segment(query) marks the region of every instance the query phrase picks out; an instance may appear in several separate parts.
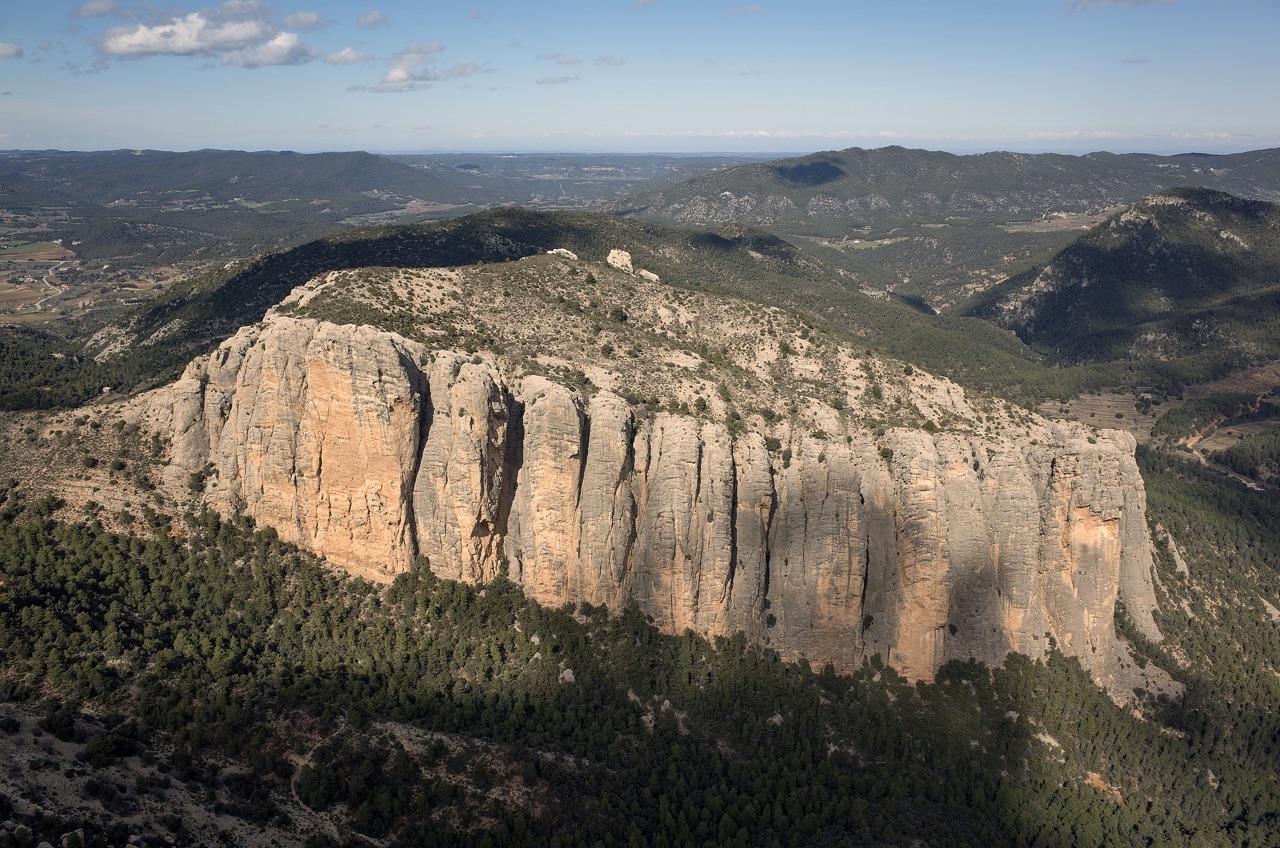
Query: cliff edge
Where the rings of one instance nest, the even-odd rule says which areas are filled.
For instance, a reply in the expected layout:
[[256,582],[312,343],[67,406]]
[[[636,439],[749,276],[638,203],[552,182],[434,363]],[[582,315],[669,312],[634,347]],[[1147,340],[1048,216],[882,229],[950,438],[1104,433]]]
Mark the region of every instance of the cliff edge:
[[1128,434],[1047,420],[844,343],[777,309],[667,287],[629,272],[560,255],[467,270],[336,272],[301,287],[266,318],[190,364],[180,381],[138,399],[134,415],[169,440],[168,484],[227,512],[238,510],[360,576],[386,582],[423,556],[441,577],[482,582],[505,570],[532,598],[549,605],[584,601],[616,609],[633,600],[665,630],[746,636],[787,656],[847,671],[877,653],[911,679],[929,680],[951,658],[1000,664],[1010,650],[1040,656],[1053,640],[1105,685],[1124,689],[1138,678],[1113,622],[1119,599],[1142,634],[1157,641],[1144,491]]

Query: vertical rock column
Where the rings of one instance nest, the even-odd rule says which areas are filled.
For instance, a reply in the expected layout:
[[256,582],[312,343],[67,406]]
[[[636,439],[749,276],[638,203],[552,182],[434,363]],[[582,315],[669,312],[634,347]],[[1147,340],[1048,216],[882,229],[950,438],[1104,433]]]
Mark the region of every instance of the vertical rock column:
[[587,448],[586,419],[578,397],[568,389],[539,377],[528,377],[519,386],[519,398],[523,411],[523,450],[504,548],[511,561],[511,577],[524,585],[526,594],[544,604],[554,606],[600,594],[585,587],[579,551],[580,528],[579,499]]
[[[288,321],[274,325],[242,353],[237,345],[224,345],[211,359],[205,377],[205,430],[214,447],[211,457],[218,475],[211,499],[224,510],[241,509],[261,524],[275,528],[282,538],[322,553],[361,575],[383,580],[408,567],[414,553],[409,495],[418,449],[424,386],[416,363],[423,353],[420,346],[368,327],[351,328],[313,321]],[[233,391],[224,389],[226,360],[237,358]]]
[[425,428],[426,432],[414,482],[412,501],[418,551],[429,559],[433,571],[445,578],[479,583],[493,578],[498,571],[502,537],[505,532],[520,436],[511,433],[513,418],[518,427],[518,410],[490,361],[474,363],[457,353],[439,353],[430,370],[430,407]]
[[860,478],[849,447],[842,441],[813,439],[806,436],[794,440],[791,462],[775,469],[778,503],[770,539],[769,610],[764,614],[766,625],[770,615],[776,616],[776,626],[765,631],[790,653],[804,656],[819,664],[831,662],[840,670],[848,670],[862,661],[862,609],[867,550],[866,527],[860,490]]

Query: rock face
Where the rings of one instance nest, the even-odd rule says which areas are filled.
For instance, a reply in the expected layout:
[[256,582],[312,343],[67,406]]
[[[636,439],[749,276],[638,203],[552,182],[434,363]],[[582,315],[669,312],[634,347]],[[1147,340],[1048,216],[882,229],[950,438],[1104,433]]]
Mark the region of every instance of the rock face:
[[237,509],[278,530],[281,537],[322,553],[365,577],[393,574],[408,568],[416,550],[412,496],[421,447],[427,381],[412,358],[422,353],[400,339],[369,327],[342,327],[314,322],[283,321],[240,332],[210,356],[190,365],[182,379],[165,390],[172,398],[173,460],[166,472],[172,482],[207,469],[215,472],[211,500],[226,510]]
[[583,600],[617,609],[632,599],[666,631],[745,635],[786,655],[846,670],[879,653],[910,678],[929,680],[944,661],[971,657],[997,664],[1012,650],[1040,656],[1051,637],[1105,683],[1115,681],[1128,655],[1114,634],[1114,604],[1122,598],[1140,631],[1157,640],[1143,489],[1129,435],[1028,418],[1035,437],[992,438],[898,427],[878,435],[853,423],[815,433],[783,426],[772,439],[705,416],[648,412],[605,390],[586,396],[542,377],[526,376],[508,383],[493,357],[433,349],[382,330],[274,316],[191,364],[182,380],[147,398],[148,424],[173,440],[169,481],[185,487],[193,474],[205,472],[207,501],[224,510],[240,509],[292,540],[365,577],[389,580],[420,554],[440,576],[469,581],[488,580],[504,569],[536,600],[553,606]]

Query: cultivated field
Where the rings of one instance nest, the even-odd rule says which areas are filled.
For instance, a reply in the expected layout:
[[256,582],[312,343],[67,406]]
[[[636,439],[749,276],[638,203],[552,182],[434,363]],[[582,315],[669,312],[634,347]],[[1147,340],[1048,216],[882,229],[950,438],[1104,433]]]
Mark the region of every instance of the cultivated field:
[[1042,403],[1038,411],[1047,417],[1074,420],[1100,428],[1125,430],[1134,434],[1141,443],[1149,440],[1151,430],[1159,414],[1174,406],[1178,402],[1167,402],[1145,414],[1139,411],[1137,400],[1133,394],[1106,393],[1097,395],[1086,395],[1065,403],[1054,401]]

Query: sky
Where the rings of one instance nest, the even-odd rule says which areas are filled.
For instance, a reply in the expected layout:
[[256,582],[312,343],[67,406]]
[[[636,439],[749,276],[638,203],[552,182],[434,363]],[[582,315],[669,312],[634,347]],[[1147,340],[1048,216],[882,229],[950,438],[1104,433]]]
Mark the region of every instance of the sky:
[[983,151],[1232,152],[1280,145],[1280,0],[758,0],[506,0],[329,2],[325,0],[228,0],[219,4],[142,5],[128,0],[1,0],[0,5],[0,149],[202,149],[407,152],[803,152],[896,144],[964,153]]

